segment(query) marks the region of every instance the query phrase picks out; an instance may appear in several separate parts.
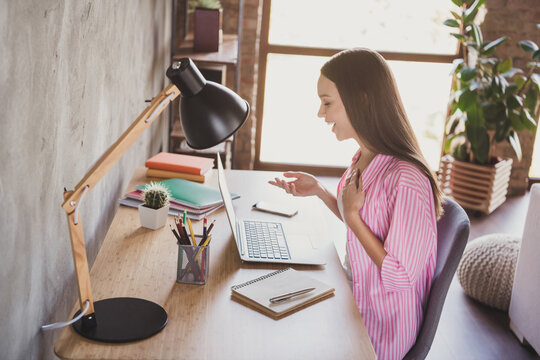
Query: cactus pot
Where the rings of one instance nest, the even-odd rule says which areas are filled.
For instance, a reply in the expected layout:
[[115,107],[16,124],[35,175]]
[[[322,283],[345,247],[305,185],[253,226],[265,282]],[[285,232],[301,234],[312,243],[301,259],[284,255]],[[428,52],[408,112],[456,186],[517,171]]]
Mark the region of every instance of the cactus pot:
[[169,204],[158,209],[152,209],[142,204],[138,207],[141,226],[154,230],[163,227],[166,223],[169,210]]

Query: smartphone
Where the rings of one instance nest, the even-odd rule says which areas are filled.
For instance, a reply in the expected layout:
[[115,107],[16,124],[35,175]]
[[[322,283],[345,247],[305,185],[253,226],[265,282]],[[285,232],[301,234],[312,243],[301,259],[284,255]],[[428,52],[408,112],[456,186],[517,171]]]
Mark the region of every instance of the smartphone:
[[288,217],[292,217],[298,213],[298,210],[290,206],[285,205],[281,204],[273,203],[266,201],[260,201],[255,204],[251,207],[255,210],[274,214]]

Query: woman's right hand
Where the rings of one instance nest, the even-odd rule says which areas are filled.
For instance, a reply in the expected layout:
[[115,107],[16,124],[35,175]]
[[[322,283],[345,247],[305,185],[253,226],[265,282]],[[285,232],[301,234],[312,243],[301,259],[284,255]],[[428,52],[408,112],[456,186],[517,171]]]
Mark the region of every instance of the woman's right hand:
[[281,188],[285,190],[286,192],[295,196],[306,196],[317,195],[321,192],[322,188],[317,179],[312,175],[306,173],[300,172],[286,172],[282,175],[287,178],[296,178],[295,180],[287,182],[287,181],[277,178],[268,182],[273,185]]

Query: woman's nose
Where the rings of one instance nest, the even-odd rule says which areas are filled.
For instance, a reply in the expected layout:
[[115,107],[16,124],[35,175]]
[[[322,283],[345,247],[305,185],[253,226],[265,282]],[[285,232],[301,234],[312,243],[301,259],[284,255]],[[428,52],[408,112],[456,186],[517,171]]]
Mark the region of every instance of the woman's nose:
[[322,104],[319,108],[317,115],[320,119],[321,118],[325,117],[325,114],[324,109]]

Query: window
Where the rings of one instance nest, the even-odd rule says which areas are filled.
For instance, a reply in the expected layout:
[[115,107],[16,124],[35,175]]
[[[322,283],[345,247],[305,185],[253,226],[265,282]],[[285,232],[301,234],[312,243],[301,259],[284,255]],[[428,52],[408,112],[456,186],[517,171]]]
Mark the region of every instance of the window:
[[322,119],[317,118],[319,103],[316,91],[316,83],[321,66],[329,57],[343,49],[353,47],[368,47],[379,51],[389,62],[397,82],[403,102],[427,160],[433,168],[437,168],[440,155],[444,121],[451,83],[451,62],[457,55],[457,42],[449,34],[450,30],[441,23],[449,16],[448,0],[419,0],[412,9],[409,3],[389,0],[368,1],[336,0],[332,1],[298,0],[292,1],[275,0],[264,2],[259,69],[258,122],[256,167],[260,169],[276,169],[293,168],[289,165],[304,165],[318,173],[340,174],[348,164],[357,146],[353,141],[338,142]]

